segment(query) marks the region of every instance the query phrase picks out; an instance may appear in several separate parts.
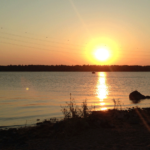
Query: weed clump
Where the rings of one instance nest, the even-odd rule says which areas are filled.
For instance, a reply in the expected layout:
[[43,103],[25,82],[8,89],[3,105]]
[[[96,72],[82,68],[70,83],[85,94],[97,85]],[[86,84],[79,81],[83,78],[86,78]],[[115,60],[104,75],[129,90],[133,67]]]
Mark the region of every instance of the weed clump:
[[82,102],[81,106],[78,106],[75,101],[74,98],[72,101],[71,97],[69,102],[68,103],[67,101],[65,106],[61,106],[61,110],[64,116],[64,133],[67,135],[74,135],[78,134],[82,131],[88,128],[89,128],[89,119],[92,112],[92,107],[88,107],[87,102],[86,100]]
[[112,99],[114,103],[114,110],[122,110],[122,106],[123,104],[118,100]]
[[71,99],[70,98],[70,102],[66,102],[67,105],[65,106],[61,106],[61,110],[64,116],[64,119],[75,118],[86,118],[90,115],[91,111],[90,110],[92,109],[88,108],[87,102],[86,100],[82,102],[82,103],[81,107],[77,106],[75,101]]

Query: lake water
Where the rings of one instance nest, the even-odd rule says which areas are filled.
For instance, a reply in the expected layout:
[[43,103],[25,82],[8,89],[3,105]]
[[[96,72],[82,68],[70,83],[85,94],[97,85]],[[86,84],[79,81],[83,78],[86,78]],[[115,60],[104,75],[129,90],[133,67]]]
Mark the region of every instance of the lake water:
[[135,106],[142,107],[150,107],[150,100],[144,100],[137,104],[133,104],[129,99],[129,95],[132,91],[137,90],[144,95],[150,95],[150,72],[96,72],[94,75],[90,72],[0,72],[0,126],[27,125],[34,123],[36,123],[37,118],[41,120],[48,119],[52,117],[62,117],[61,106],[70,101],[70,92],[71,94],[71,99],[74,99],[78,105],[82,105],[81,104],[85,99],[90,107],[92,105],[96,107],[96,110],[104,110],[113,108],[114,104],[112,99],[119,100],[124,108],[135,107]]

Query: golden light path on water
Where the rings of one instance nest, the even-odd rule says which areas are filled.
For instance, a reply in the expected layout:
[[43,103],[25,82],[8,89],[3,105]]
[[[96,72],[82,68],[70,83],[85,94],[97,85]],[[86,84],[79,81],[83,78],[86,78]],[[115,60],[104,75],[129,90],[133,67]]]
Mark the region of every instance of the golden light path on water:
[[98,75],[99,76],[97,84],[97,97],[98,97],[100,102],[99,102],[98,106],[99,104],[101,106],[99,110],[107,110],[107,106],[106,108],[105,105],[104,99],[106,99],[108,94],[108,88],[106,82],[106,73],[104,72],[99,72]]

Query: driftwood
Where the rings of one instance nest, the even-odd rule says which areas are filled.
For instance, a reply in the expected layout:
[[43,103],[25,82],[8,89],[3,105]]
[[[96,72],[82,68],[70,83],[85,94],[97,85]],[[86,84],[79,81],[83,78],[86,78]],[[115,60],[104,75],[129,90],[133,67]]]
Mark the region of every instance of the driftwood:
[[129,94],[129,99],[134,103],[138,103],[142,100],[146,99],[150,99],[150,96],[145,96],[139,92],[138,91],[134,91]]

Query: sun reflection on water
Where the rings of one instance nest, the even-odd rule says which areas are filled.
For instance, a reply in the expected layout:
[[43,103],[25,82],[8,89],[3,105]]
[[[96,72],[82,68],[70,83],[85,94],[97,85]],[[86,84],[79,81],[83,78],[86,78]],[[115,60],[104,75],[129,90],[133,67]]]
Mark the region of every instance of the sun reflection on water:
[[97,84],[97,96],[99,99],[100,103],[99,103],[101,107],[100,106],[100,110],[107,110],[107,107],[104,107],[105,105],[104,99],[106,99],[108,94],[108,88],[106,82],[106,73],[104,72],[99,72],[98,74],[99,78]]

